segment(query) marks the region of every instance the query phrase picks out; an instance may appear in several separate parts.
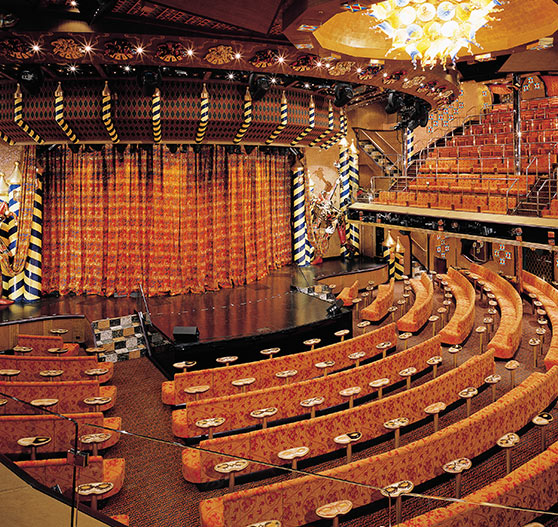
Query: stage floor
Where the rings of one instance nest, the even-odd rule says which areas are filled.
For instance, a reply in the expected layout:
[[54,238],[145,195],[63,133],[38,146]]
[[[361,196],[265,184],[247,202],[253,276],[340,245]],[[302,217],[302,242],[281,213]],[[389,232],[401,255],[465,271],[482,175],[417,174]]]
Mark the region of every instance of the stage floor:
[[[318,266],[297,267],[293,265],[272,271],[267,277],[250,284],[203,294],[169,295],[147,298],[153,324],[171,338],[174,326],[198,326],[200,333],[200,342],[228,339],[238,337],[280,331],[286,328],[310,324],[326,318],[327,302],[294,291],[291,286],[303,288],[313,285],[315,279],[325,276],[376,268],[384,265],[367,258],[351,261],[329,260]],[[127,297],[105,297],[94,295],[70,295],[62,297],[47,297],[31,304],[9,306],[0,311],[0,323],[37,317],[64,314],[82,314],[91,321],[128,315],[136,310],[145,311],[141,298]]]

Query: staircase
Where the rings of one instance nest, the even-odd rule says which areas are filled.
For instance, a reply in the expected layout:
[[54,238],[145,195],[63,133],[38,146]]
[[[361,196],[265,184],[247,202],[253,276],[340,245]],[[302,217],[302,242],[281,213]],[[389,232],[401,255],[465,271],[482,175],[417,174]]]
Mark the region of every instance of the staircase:
[[[520,202],[513,212],[514,215],[518,215],[535,217],[541,215],[541,211],[549,207],[552,197],[557,193],[557,185],[556,178],[549,179],[547,175],[543,175],[537,179],[531,188],[525,199]],[[554,169],[554,175],[556,176],[556,169]]]

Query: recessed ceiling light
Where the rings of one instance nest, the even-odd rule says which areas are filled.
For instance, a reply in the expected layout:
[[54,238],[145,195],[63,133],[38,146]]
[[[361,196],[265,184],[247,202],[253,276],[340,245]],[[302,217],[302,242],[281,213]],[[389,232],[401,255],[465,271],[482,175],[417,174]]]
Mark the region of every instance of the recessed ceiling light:
[[285,60],[286,59],[282,56],[280,56],[277,58],[277,62],[281,64],[283,64]]
[[129,67],[131,66],[126,65],[125,67],[124,65],[124,70],[127,72],[129,72],[131,68]]
[[275,84],[277,81],[278,80],[274,77],[271,78],[271,83]]
[[144,50],[141,46],[138,46],[135,51],[136,51],[137,54],[141,54],[145,51]]
[[92,47],[89,45],[85,45],[83,49],[84,49],[84,52],[88,53],[92,51]]
[[70,4],[72,7],[76,7],[77,5],[77,1],[75,0],[71,0],[70,3]]
[[75,72],[77,71],[77,67],[74,65],[70,65],[69,67],[69,71],[71,72]]
[[237,51],[234,55],[234,57],[237,61],[238,60],[241,58],[241,54],[238,52]]
[[41,48],[40,47],[38,44],[34,44],[32,47],[32,50],[35,52],[39,52]]
[[362,71],[362,67],[361,69],[360,67],[356,69],[357,74],[358,73],[361,73]]
[[191,57],[192,55],[193,57],[194,51],[191,47],[190,49],[189,49],[186,51],[187,55]]
[[316,62],[316,67],[322,67],[322,63],[323,62],[320,61]]
[[308,89],[310,88],[310,84],[309,83],[305,83],[304,86],[307,90]]
[[233,80],[234,78],[234,73],[229,73],[227,76],[229,80]]

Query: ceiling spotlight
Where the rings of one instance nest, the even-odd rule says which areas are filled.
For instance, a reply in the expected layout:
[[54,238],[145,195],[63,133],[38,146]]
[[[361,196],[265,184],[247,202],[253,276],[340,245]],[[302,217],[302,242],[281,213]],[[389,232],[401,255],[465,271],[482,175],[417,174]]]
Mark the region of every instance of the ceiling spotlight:
[[310,84],[309,83],[305,83],[304,86],[304,88],[308,89],[310,88]]
[[232,72],[228,74],[227,77],[229,80],[233,80],[234,78],[234,72],[233,74]]
[[322,68],[322,63],[321,61],[317,61],[316,63],[316,67],[320,68],[321,66]]
[[38,44],[34,44],[32,47],[32,50],[35,52],[39,52],[41,49],[39,45]]
[[144,51],[143,47],[139,46],[135,50],[137,54],[142,54]]
[[131,69],[129,65],[125,65],[127,66],[124,66],[124,71],[129,72]]
[[85,45],[84,48],[83,47],[85,53],[90,53],[92,51],[92,47],[89,45]]
[[192,48],[188,48],[190,49],[187,49],[186,54],[190,57],[192,57],[194,54],[194,50]]
[[277,59],[277,61],[279,64],[283,64],[285,62],[285,58],[283,56],[279,56]]
[[73,65],[70,65],[69,68],[68,68],[70,72],[76,72],[77,70],[77,66]]
[[70,3],[70,4],[72,7],[76,7],[77,5],[77,1],[75,0],[71,0]]
[[241,58],[241,54],[238,52],[237,51],[234,55],[234,57],[237,61],[238,60]]
[[274,77],[273,77],[269,80],[271,80],[271,83],[275,84],[277,83],[277,79]]
[[361,69],[360,67],[356,69],[356,72],[360,74],[362,71],[362,67]]

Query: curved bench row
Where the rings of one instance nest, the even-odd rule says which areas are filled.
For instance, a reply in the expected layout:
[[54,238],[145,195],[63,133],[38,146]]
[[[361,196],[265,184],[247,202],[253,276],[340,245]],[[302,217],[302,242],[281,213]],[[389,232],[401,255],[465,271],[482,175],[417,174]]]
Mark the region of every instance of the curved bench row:
[[[71,422],[53,415],[2,415],[0,419],[0,451],[4,454],[15,454],[28,453],[27,448],[18,445],[17,440],[23,437],[29,437],[38,435],[52,438],[51,442],[41,446],[40,453],[55,452],[65,452],[74,446],[75,425]],[[78,422],[80,436],[93,433],[108,432],[90,425],[95,425],[116,430],[121,429],[121,417],[104,417],[102,413],[88,413],[66,414],[65,416]],[[102,449],[111,447],[117,443],[120,436],[119,432],[110,432],[111,437],[100,445]]]
[[265,486],[232,493],[216,498],[205,500],[200,503],[202,527],[219,527],[245,525],[264,519],[275,519],[280,521],[284,527],[295,527],[319,520],[314,511],[328,502],[349,499],[355,508],[365,505],[382,498],[380,492],[348,483],[354,482],[381,488],[398,481],[409,480],[418,485],[442,474],[442,466],[450,460],[462,457],[473,458],[491,448],[503,434],[518,430],[530,421],[533,416],[548,405],[558,395],[558,368],[553,368],[545,374],[534,373],[527,380],[492,404],[475,413],[470,417],[447,427],[427,437],[393,450],[319,473],[329,479],[307,476]]
[[415,300],[412,306],[407,313],[400,318],[397,322],[397,327],[399,331],[410,332],[416,332],[426,324],[432,312],[434,291],[432,282],[425,271],[423,272],[419,279],[411,279],[410,282],[415,294]]
[[523,287],[526,292],[536,294],[538,299],[542,303],[547,314],[552,328],[552,336],[549,347],[544,359],[544,363],[547,370],[554,366],[558,365],[558,290],[550,284],[538,277],[526,271],[522,271]]
[[[474,357],[462,365],[426,383],[401,393],[338,413],[267,429],[231,436],[202,441],[199,446],[205,450],[185,449],[182,454],[183,474],[187,481],[199,483],[220,479],[225,477],[214,470],[215,465],[230,460],[227,456],[214,454],[206,451],[228,453],[254,460],[275,464],[280,462],[277,453],[286,449],[301,446],[310,447],[309,458],[336,451],[345,447],[332,441],[336,436],[356,431],[362,434],[361,441],[367,441],[386,434],[384,423],[397,417],[406,417],[411,424],[425,418],[424,408],[434,403],[442,401],[448,405],[459,399],[458,391],[470,386],[480,387],[483,383],[485,378],[493,372],[494,366],[492,352]],[[252,462],[242,473],[255,472],[267,468]]]
[[470,267],[471,272],[476,274],[482,278],[491,288],[498,302],[500,310],[500,323],[498,329],[487,346],[495,350],[495,357],[500,358],[512,358],[520,344],[522,333],[522,320],[523,314],[522,301],[520,295],[508,281],[493,271],[485,267],[472,263]]
[[382,284],[378,286],[377,296],[372,303],[361,311],[361,318],[367,320],[375,322],[380,320],[387,315],[389,307],[391,307],[393,303],[394,293],[394,280],[393,278],[386,284]]
[[439,333],[441,338],[442,343],[452,345],[461,344],[469,335],[472,330],[475,319],[475,291],[472,285],[465,276],[450,266],[447,275],[441,275],[442,280],[446,280],[455,300],[455,309],[452,316],[446,325]]
[[352,306],[352,300],[358,295],[359,287],[359,283],[357,279],[350,287],[346,287],[341,291],[337,297],[338,299],[343,301],[343,306]]
[[320,371],[315,367],[316,363],[331,360],[335,362],[334,371],[343,369],[353,365],[354,361],[348,358],[350,354],[362,351],[368,353],[376,349],[376,345],[385,341],[395,342],[395,324],[391,324],[347,340],[313,350],[270,359],[218,368],[202,370],[176,374],[173,381],[167,381],[162,383],[162,401],[166,404],[174,405],[193,400],[192,396],[184,393],[184,389],[191,386],[205,385],[210,387],[207,391],[198,395],[200,399],[219,397],[238,393],[239,389],[230,383],[235,380],[252,377],[256,381],[248,387],[253,390],[285,385],[285,379],[275,376],[278,372],[296,370],[296,374],[291,380],[302,381],[319,375]]
[[[73,487],[72,483],[74,464],[65,459],[49,459],[30,461],[20,461],[15,463],[32,477],[49,488],[59,485],[63,493],[71,491]],[[119,492],[123,484],[125,473],[125,460],[121,458],[116,458],[103,460],[101,456],[90,456],[88,465],[79,469],[77,473],[77,485],[96,482],[111,482],[115,487],[103,495],[103,499],[114,495]],[[81,500],[86,499],[81,496]]]
[[487,525],[502,527],[515,527],[526,524],[537,516],[525,511],[483,506],[485,502],[523,509],[548,510],[558,501],[558,443],[554,443],[545,451],[502,478],[464,497],[462,503],[455,503],[446,507],[435,509],[427,513],[402,523],[398,527],[460,527],[465,525],[469,527],[483,527]]
[[[369,382],[382,378],[388,378],[391,385],[401,379],[397,373],[405,368],[414,367],[418,372],[428,368],[427,360],[436,355],[440,355],[440,339],[436,337],[406,350],[372,363],[329,375],[297,383],[218,398],[206,399],[189,403],[185,409],[175,410],[172,414],[172,426],[174,435],[185,438],[198,436],[205,432],[195,425],[198,420],[220,416],[227,418],[219,428],[219,432],[253,426],[260,422],[249,414],[254,410],[272,407],[277,408],[277,413],[269,418],[275,420],[307,414],[310,409],[301,406],[300,402],[315,396],[324,397],[324,402],[320,405],[321,409],[343,404],[349,400],[338,392],[344,389],[355,387],[361,388],[361,397],[370,392]],[[373,349],[360,360],[367,359],[381,351]]]
[[[0,382],[0,392],[29,402],[39,399],[57,399],[58,403],[51,408],[58,413],[72,413],[76,412],[85,413],[91,412],[92,406],[84,403],[84,399],[95,397],[110,397],[110,401],[102,406],[103,411],[111,408],[115,405],[117,391],[116,386],[101,386],[95,381],[62,381],[60,382]],[[26,404],[21,403],[8,399],[5,408],[5,414],[33,414],[35,409]]]
[[66,356],[77,356],[79,352],[79,344],[75,343],[64,343],[62,337],[58,336],[32,335],[20,334],[17,337],[17,345],[32,348],[30,355],[35,356],[45,356],[49,355],[47,350],[51,348],[67,348]]
[[91,376],[86,374],[85,371],[99,368],[108,370],[106,374],[98,376],[101,382],[106,382],[112,378],[114,370],[114,363],[106,362],[99,363],[94,356],[65,357],[39,356],[28,356],[0,355],[0,369],[16,369],[22,372],[13,380],[18,381],[30,381],[45,380],[39,374],[40,371],[47,370],[63,370],[63,380],[91,380]]

